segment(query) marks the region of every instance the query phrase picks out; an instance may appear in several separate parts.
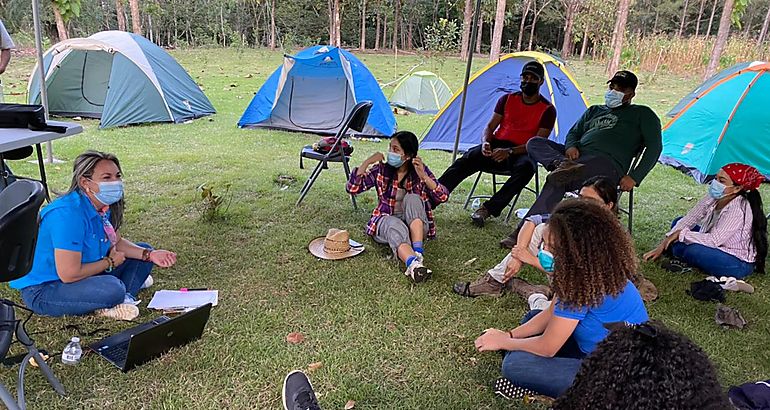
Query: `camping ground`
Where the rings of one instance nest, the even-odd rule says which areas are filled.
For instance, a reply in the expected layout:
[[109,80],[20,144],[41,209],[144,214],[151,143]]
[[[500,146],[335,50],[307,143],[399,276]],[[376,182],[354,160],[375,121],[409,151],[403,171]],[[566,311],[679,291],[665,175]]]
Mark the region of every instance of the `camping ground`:
[[[308,369],[323,408],[338,409],[354,399],[356,409],[441,409],[530,408],[534,406],[506,402],[494,396],[489,385],[499,374],[500,355],[476,353],[472,341],[485,327],[511,328],[525,312],[526,302],[517,297],[466,299],[453,294],[450,287],[457,280],[472,280],[506,254],[496,244],[511,228],[494,219],[483,229],[474,228],[462,204],[472,182],[469,178],[437,212],[438,239],[426,245],[426,259],[434,271],[432,280],[417,286],[411,285],[385,250],[364,236],[362,230],[376,199],[373,193],[363,195],[355,212],[343,191],[344,175],[337,166],[323,173],[300,208],[295,207],[299,189],[310,171],[297,168],[299,148],[318,139],[314,136],[266,130],[240,130],[234,126],[253,94],[281,61],[281,52],[235,48],[174,50],[172,54],[205,90],[219,114],[187,124],[167,124],[99,130],[95,121],[84,121],[85,133],[53,143],[56,157],[66,162],[47,167],[54,191],[67,189],[73,158],[87,148],[113,152],[121,159],[127,190],[127,210],[123,236],[178,252],[179,262],[172,270],[154,270],[154,290],[206,286],[220,291],[220,304],[214,310],[202,340],[178,349],[125,375],[94,355],[86,355],[79,366],[67,367],[56,357],[52,368],[67,388],[67,397],[58,397],[35,368],[27,371],[27,402],[30,409],[139,409],[279,408],[282,378],[291,369]],[[750,324],[743,330],[723,330],[714,323],[715,304],[696,301],[684,293],[690,282],[701,279],[699,274],[674,275],[646,262],[640,270],[659,287],[660,299],[647,305],[652,317],[691,337],[715,361],[724,387],[770,376],[770,353],[766,347],[770,324],[770,293],[767,276],[757,274],[749,279],[757,290],[753,295],[728,293],[727,304],[739,310]],[[656,244],[674,217],[685,213],[707,189],[673,169],[658,164],[636,192],[634,239],[639,255]],[[93,317],[44,318],[35,316],[26,326],[39,346],[57,353],[76,332],[65,325],[78,325],[83,333],[106,327],[112,332],[134,325]],[[641,71],[636,102],[650,105],[661,116],[699,82],[699,78],[667,76],[662,69],[655,78]],[[332,227],[345,228],[368,249],[358,257],[335,263],[317,260],[308,254],[306,244]],[[382,84],[393,80],[421,61],[419,56],[359,55]],[[591,103],[599,102],[606,86],[602,65],[572,60],[569,65]],[[9,75],[4,80],[6,93],[23,93],[34,62],[30,56],[13,59]],[[205,183],[223,195],[230,185],[220,217],[206,221],[198,187]],[[465,63],[450,57],[442,66],[428,62],[419,68],[439,73],[454,90],[460,86]],[[387,140],[378,143],[354,141],[353,163],[357,165],[372,152],[387,150]],[[451,162],[451,154],[433,151],[420,153],[434,173],[440,174]],[[423,134],[430,117],[398,116],[399,128]],[[14,172],[36,176],[35,164],[11,163]],[[4,369],[2,382],[14,386],[17,367]],[[298,331],[306,337],[301,344],[288,344],[285,336]],[[19,301],[18,293],[3,286],[0,295]],[[522,275],[531,281],[545,280],[529,269]],[[158,315],[142,307],[140,321]],[[139,295],[145,307],[153,292],[145,290]],[[86,344],[108,333],[104,332],[82,339]],[[297,180],[284,189],[285,175]],[[23,101],[24,95],[11,95],[9,101]],[[770,190],[761,188],[766,201],[770,200]],[[477,57],[476,70],[487,62]],[[533,198],[522,194],[524,205]]]

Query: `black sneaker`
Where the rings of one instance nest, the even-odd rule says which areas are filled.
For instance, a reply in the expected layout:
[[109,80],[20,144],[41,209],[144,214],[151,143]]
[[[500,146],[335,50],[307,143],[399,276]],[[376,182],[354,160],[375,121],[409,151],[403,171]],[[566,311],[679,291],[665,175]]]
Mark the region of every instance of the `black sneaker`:
[[677,258],[672,257],[666,261],[661,264],[661,267],[667,271],[674,273],[688,273],[692,271],[692,269],[689,265]]
[[561,161],[557,167],[546,176],[546,181],[554,184],[563,185],[574,181],[583,179],[581,170],[585,165],[572,160],[566,159]]
[[507,379],[502,377],[497,379],[494,383],[494,393],[506,399],[510,400],[521,399],[527,396],[536,396],[537,393],[529,389],[524,388],[516,385],[511,382]]
[[285,410],[321,410],[310,382],[306,375],[301,370],[296,370],[289,373],[285,378],[283,386],[283,405]]

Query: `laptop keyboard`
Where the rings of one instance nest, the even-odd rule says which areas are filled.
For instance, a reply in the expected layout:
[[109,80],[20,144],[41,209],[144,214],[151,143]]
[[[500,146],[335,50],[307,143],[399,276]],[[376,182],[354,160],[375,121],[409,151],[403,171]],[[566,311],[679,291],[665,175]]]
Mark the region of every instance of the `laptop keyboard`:
[[169,316],[161,316],[156,319],[126,330],[110,337],[100,342],[91,345],[91,348],[96,351],[104,357],[119,366],[123,366],[127,357],[131,334],[135,334],[141,332],[170,320]]
[[125,363],[128,352],[129,339],[125,341],[114,345],[106,349],[101,351],[102,355],[109,360],[115,363],[121,364]]

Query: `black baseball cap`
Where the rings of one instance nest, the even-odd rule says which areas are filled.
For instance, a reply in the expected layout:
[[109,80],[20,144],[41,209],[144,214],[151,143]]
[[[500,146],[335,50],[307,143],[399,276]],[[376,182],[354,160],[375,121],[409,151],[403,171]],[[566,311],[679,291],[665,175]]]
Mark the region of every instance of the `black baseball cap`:
[[536,61],[530,61],[523,66],[521,73],[521,75],[527,74],[531,74],[537,76],[541,81],[544,76],[544,69],[543,65]]
[[629,71],[625,70],[622,70],[615,73],[611,79],[607,81],[608,84],[615,83],[621,86],[621,87],[635,89],[638,84],[638,79],[636,75]]

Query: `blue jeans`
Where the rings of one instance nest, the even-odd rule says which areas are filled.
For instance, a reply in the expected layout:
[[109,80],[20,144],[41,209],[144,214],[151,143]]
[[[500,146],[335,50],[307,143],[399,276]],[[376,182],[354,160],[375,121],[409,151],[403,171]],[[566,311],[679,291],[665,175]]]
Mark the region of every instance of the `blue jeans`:
[[[81,315],[90,313],[97,309],[110,308],[122,303],[127,293],[136,298],[140,288],[149,275],[154,265],[152,262],[147,262],[135,259],[126,259],[124,263],[117,267],[111,272],[105,272],[71,283],[65,283],[59,280],[26,287],[21,290],[21,296],[25,304],[37,314],[50,316]],[[150,245],[143,243],[136,243],[141,247],[152,249]]]
[[[539,356],[531,353],[520,351],[511,351],[506,353],[502,365],[502,375],[516,385],[526,388],[547,396],[556,398],[566,391],[572,384],[586,354],[580,350],[573,336],[571,335],[556,355],[551,358]],[[521,323],[525,323],[541,311],[533,310],[523,318]]]
[[[698,269],[712,276],[731,276],[740,279],[744,278],[754,272],[754,264],[746,262],[736,257],[718,249],[699,244],[686,244],[677,241],[672,244],[669,249],[673,256]],[[690,229],[696,233],[701,229],[698,225]],[[678,217],[672,223],[672,228],[682,218]]]

